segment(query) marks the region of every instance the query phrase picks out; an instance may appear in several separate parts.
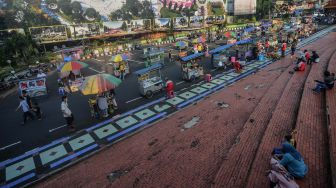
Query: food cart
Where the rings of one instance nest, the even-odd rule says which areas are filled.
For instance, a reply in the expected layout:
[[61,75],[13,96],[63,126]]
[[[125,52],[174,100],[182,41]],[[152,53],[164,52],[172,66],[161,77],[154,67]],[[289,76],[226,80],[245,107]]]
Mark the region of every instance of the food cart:
[[151,66],[144,69],[139,70],[135,72],[136,75],[137,73],[139,90],[141,94],[142,95],[148,98],[151,98],[153,95],[155,93],[163,90],[164,86],[164,83],[161,75],[161,71],[162,65],[160,64],[155,64]]
[[202,77],[204,74],[203,66],[198,63],[198,58],[199,58],[204,55],[204,52],[200,53],[198,53],[187,56],[183,58],[181,58],[182,78],[185,80],[189,81],[193,81],[197,78]]
[[229,57],[228,59],[227,55],[223,54],[213,54],[212,57],[212,64],[214,68],[221,68],[225,69],[229,64]]
[[[123,58],[124,56],[124,54],[120,55],[120,54],[117,55],[112,57],[110,61],[111,61],[110,66],[111,64],[113,68],[113,72],[114,76],[119,77],[121,73],[121,70],[124,70],[124,76],[125,76],[130,73],[130,68],[127,59],[129,58]],[[120,56],[119,58],[117,57]]]
[[162,49],[155,49],[151,48],[153,49],[149,50],[145,53],[144,52],[144,56],[146,67],[150,67],[152,65],[157,64],[161,64],[163,67],[164,63],[164,50]]
[[19,95],[22,95],[22,91],[26,90],[30,97],[39,97],[48,95],[46,83],[46,78],[44,77],[40,77],[42,78],[37,78],[21,80],[19,82]]

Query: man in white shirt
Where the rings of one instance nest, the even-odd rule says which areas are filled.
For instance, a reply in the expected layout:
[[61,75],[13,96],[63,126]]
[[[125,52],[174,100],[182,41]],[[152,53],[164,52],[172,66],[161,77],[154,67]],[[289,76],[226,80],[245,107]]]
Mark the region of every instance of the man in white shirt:
[[28,104],[24,97],[20,96],[19,99],[20,99],[20,103],[18,107],[16,108],[16,112],[21,106],[23,113],[23,120],[22,124],[23,126],[26,122],[28,115],[32,120],[34,119],[34,115],[31,113],[29,109],[30,109]]
[[70,131],[74,131],[75,129],[75,127],[73,125],[74,118],[72,113],[68,106],[67,100],[67,96],[62,96],[61,110],[68,126],[70,129]]

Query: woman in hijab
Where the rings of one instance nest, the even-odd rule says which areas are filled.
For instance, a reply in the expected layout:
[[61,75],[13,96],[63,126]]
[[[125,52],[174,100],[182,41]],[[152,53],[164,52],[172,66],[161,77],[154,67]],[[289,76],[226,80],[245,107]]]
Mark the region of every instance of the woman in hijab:
[[280,164],[286,168],[290,174],[296,178],[302,178],[307,174],[308,170],[308,169],[300,153],[290,144],[286,142],[282,145],[283,158],[280,160]]

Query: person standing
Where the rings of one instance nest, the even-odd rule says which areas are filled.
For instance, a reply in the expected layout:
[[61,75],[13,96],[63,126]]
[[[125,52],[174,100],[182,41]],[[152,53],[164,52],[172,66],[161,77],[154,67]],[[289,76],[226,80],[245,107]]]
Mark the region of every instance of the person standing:
[[170,49],[168,54],[169,62],[172,62],[172,56],[171,51]]
[[74,117],[71,111],[68,106],[68,100],[67,96],[62,96],[61,110],[63,114],[64,119],[65,118],[67,125],[70,129],[70,131],[74,131],[75,129],[75,127],[73,125]]
[[298,40],[294,39],[291,46],[291,57],[292,59],[295,54],[296,47],[297,43],[297,41]]
[[17,107],[15,111],[17,111],[21,106],[21,108],[23,112],[23,120],[22,125],[24,125],[26,123],[28,115],[32,120],[34,119],[34,115],[30,112],[30,110],[29,106],[27,102],[24,98],[25,97],[21,96],[19,97],[20,101],[19,106]]
[[22,93],[23,98],[25,99],[29,107],[30,110],[32,107],[32,99],[31,98],[28,94],[26,90],[23,90]]
[[97,103],[101,113],[101,115],[103,118],[108,117],[108,104],[107,99],[104,95],[100,94],[102,95],[99,95],[97,99]]
[[126,72],[125,68],[126,69],[124,64],[120,64],[119,68],[120,74],[120,79],[123,80],[124,80],[125,74],[125,70]]
[[173,81],[172,81],[167,78],[165,79],[166,81],[165,86],[166,88],[167,98],[173,98],[174,96],[174,85]]
[[281,53],[282,57],[285,57],[286,47],[287,49],[287,42],[286,44],[285,40],[282,41],[281,49]]

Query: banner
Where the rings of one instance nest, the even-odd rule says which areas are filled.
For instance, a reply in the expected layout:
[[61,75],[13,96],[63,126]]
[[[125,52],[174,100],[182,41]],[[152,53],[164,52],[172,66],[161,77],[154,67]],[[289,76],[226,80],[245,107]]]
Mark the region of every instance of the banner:
[[221,24],[225,22],[225,16],[223,15],[218,15],[220,16],[215,16],[215,23],[217,24]]
[[54,42],[67,41],[68,39],[67,35],[66,26],[64,25],[57,25],[55,26],[49,26],[35,27],[31,27],[30,26],[29,31],[33,39],[41,43],[50,43]]
[[159,30],[168,30],[170,28],[171,20],[170,18],[156,18],[155,21],[154,25],[154,29]]
[[186,17],[175,17],[174,20],[174,28],[183,28],[188,27],[188,18]]
[[205,24],[208,26],[213,25],[215,22],[216,21],[215,16],[207,16],[205,19]]
[[234,15],[244,15],[255,14],[256,12],[256,0],[235,0],[234,3]]
[[197,28],[203,27],[203,21],[204,21],[202,16],[192,16],[194,17],[190,17],[190,27]]
[[103,22],[103,35],[107,36],[116,35],[120,35],[127,34],[128,32],[128,27],[126,21],[111,21],[107,22]]
[[138,20],[131,20],[130,24],[128,26],[131,32],[137,33],[139,32],[150,31],[151,29],[151,20],[149,19],[140,19]]
[[90,38],[95,37],[100,35],[100,27],[99,23],[83,23],[85,24],[72,25],[68,28],[70,28],[71,36],[71,38],[76,39],[86,38]]

